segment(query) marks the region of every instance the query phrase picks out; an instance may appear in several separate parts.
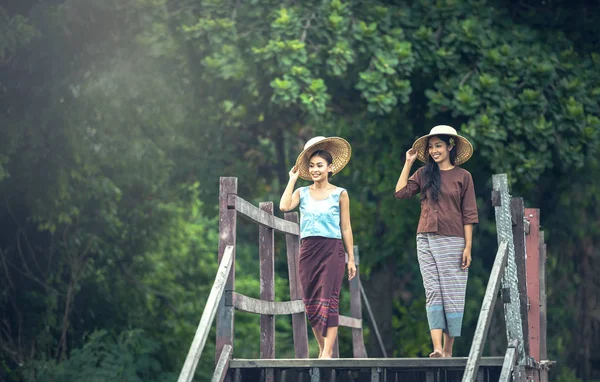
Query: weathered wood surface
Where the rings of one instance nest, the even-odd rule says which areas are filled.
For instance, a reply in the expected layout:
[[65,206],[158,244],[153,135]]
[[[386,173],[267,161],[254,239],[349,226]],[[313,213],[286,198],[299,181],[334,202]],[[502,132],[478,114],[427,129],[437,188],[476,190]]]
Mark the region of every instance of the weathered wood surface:
[[[495,211],[496,228],[499,245],[503,241],[508,242],[508,256],[507,265],[502,280],[503,298],[505,302],[504,307],[504,312],[506,327],[507,338],[510,342],[515,339],[519,340],[519,362],[526,363],[526,358],[522,340],[523,336],[522,325],[522,319],[520,307],[520,299],[518,287],[517,268],[515,260],[515,247],[513,241],[513,234],[511,214],[511,197],[508,190],[508,178],[506,174],[496,174],[492,176],[493,184],[493,190],[500,192],[501,200],[500,206],[494,207]],[[504,299],[510,295],[510,303]]]
[[285,315],[302,313],[305,311],[304,304],[302,300],[280,302],[266,301],[254,298],[235,292],[227,291],[227,302],[238,310],[246,312],[264,315]]
[[492,205],[494,207],[499,207],[502,205],[501,202],[501,195],[500,191],[496,190],[493,190],[491,195]]
[[360,319],[355,318],[342,315],[339,315],[339,326],[341,327],[356,328],[362,328],[362,320]]
[[504,359],[500,377],[499,378],[499,382],[511,382],[513,369],[516,363],[517,357],[517,342],[513,340],[513,343],[509,344]]
[[[288,273],[290,289],[290,299],[293,301],[302,300],[302,291],[299,277],[298,268],[300,241],[299,234],[286,234],[286,246],[288,269]],[[292,315],[292,323],[295,354],[296,358],[308,358],[308,334],[306,322],[306,315],[304,310],[301,312]],[[284,218],[291,223],[298,225],[298,212],[284,213]]]
[[[359,358],[319,359],[315,358],[307,359],[232,359],[230,363],[230,369],[245,368],[329,368],[352,369],[379,367],[384,368],[399,368],[403,369],[418,368],[449,368],[460,369],[465,367],[468,359],[465,357],[454,357],[452,358]],[[480,366],[487,367],[502,367],[505,358],[500,356],[498,357],[481,357]]]
[[[259,269],[260,289],[260,300],[267,302],[273,302],[275,298],[274,279],[275,275],[274,262],[274,229],[263,226],[259,226],[259,259],[260,265]],[[263,314],[260,318],[260,358],[275,358],[275,316],[272,314]],[[273,212],[273,202],[264,202],[259,205],[260,210],[272,216]],[[271,374],[267,372],[267,378]]]
[[243,217],[259,225],[274,229],[277,231],[287,234],[299,235],[300,233],[299,225],[294,223],[277,217],[262,210],[240,197],[232,193],[233,194],[228,195],[227,208],[235,210]]
[[500,285],[500,281],[506,265],[508,252],[507,249],[508,243],[503,241],[498,248],[493,267],[489,279],[473,339],[464,375],[462,381],[465,382],[475,382],[478,370],[489,328]]
[[[219,204],[219,245],[218,256],[219,262],[221,262],[226,246],[233,246],[232,259],[233,266],[227,280],[225,290],[235,290],[235,249],[236,243],[237,213],[233,210],[228,209],[227,204],[229,195],[233,194],[237,194],[237,178],[229,177],[220,177]],[[216,321],[216,341],[215,362],[218,362],[223,346],[228,344],[233,346],[234,338],[234,311],[233,307],[225,306],[225,299],[221,298],[217,312]]]
[[215,317],[218,305],[222,298],[228,277],[233,267],[233,246],[227,246],[222,257],[216,276],[201,318],[189,351],[178,379],[178,382],[190,382],[193,378],[199,360],[203,350],[210,331],[211,325]]
[[231,359],[232,351],[232,345],[225,345],[222,351],[213,374],[212,382],[223,382],[227,373],[229,367],[229,363]]
[[358,247],[354,245],[354,252],[355,262],[357,269],[355,277],[349,281],[351,317],[360,321],[360,327],[353,327],[352,331],[353,353],[354,358],[366,358],[367,356],[366,348],[364,342],[363,329],[362,310],[360,284],[361,283],[360,278],[359,266],[360,262]]
[[540,264],[540,240],[539,236],[540,216],[540,210],[532,208],[525,208],[525,218],[529,223],[529,232],[526,237],[526,251],[527,293],[529,304],[528,318],[529,340],[530,355],[538,362],[540,361]]
[[[524,202],[522,197],[513,197],[511,200],[511,214],[514,220],[513,225],[513,238],[515,250],[515,258],[518,284],[519,298],[519,303],[521,319],[523,348],[526,357],[530,355],[529,333],[528,316],[528,300],[527,285],[525,231],[524,218]],[[521,337],[517,340],[521,341]]]
[[546,263],[547,255],[546,250],[545,235],[543,231],[540,231],[539,238],[539,246],[540,260],[539,264],[540,296],[540,360],[546,360],[547,358],[547,319],[546,315],[547,311],[546,286]]

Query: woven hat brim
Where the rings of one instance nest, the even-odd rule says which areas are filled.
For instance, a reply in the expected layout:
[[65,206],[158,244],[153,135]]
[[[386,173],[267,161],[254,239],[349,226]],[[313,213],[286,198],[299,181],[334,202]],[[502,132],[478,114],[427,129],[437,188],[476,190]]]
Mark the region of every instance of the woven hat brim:
[[351,146],[345,139],[337,137],[328,137],[304,149],[297,158],[296,163],[299,173],[299,177],[305,180],[311,180],[309,169],[309,159],[311,154],[318,150],[324,150],[329,152],[332,156],[332,170],[333,174],[339,173],[349,162],[351,155]]
[[[468,161],[473,154],[474,149],[472,145],[468,139],[459,135],[451,134],[443,134],[457,138],[455,149],[457,154],[455,161],[455,165],[459,165],[464,163]],[[429,155],[427,151],[428,151],[426,146],[428,138],[433,135],[439,135],[437,134],[428,134],[417,139],[413,144],[412,149],[417,152],[417,158],[422,162],[426,163]]]

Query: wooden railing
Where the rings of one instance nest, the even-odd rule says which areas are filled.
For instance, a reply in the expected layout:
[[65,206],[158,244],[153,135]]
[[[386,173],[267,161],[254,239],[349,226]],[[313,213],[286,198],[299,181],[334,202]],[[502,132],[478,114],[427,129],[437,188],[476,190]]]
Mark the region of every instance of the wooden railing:
[[[217,272],[217,274],[194,338],[179,377],[178,382],[190,382],[194,375],[199,360],[201,356],[213,321],[215,317],[218,302],[221,300],[224,290],[226,282],[232,268],[233,260],[233,246],[227,246]],[[231,346],[227,352],[222,353],[228,357],[231,352]],[[219,363],[226,362],[224,360]]]

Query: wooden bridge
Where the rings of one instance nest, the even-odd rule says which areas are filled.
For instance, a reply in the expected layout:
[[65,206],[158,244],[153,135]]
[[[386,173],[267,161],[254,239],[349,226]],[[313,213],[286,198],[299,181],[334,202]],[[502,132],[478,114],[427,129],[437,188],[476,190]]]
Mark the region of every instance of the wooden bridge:
[[[273,202],[265,202],[256,207],[237,195],[237,178],[220,178],[220,215],[219,268],[196,333],[179,377],[179,382],[192,381],[212,324],[216,317],[216,350],[213,382],[335,381],[406,382],[492,381],[547,382],[549,362],[546,355],[546,325],[545,266],[546,250],[543,233],[540,229],[540,214],[538,209],[524,208],[523,198],[511,198],[508,189],[507,175],[493,175],[492,203],[495,208],[498,242],[495,260],[488,282],[469,356],[465,358],[388,358],[361,284],[358,270],[355,278],[349,282],[351,301],[350,316],[340,316],[340,326],[352,329],[353,358],[340,359],[338,344],[334,347],[334,359],[308,359],[308,332],[297,267],[300,243],[298,217],[297,213],[286,213],[283,219],[273,216]],[[237,215],[259,225],[260,299],[251,298],[235,291],[235,256]],[[236,310],[260,314],[260,359],[234,359],[234,314]],[[504,357],[482,357],[483,350],[499,290],[503,301],[508,346]],[[285,234],[291,302],[274,302],[274,231]],[[292,322],[295,359],[277,359],[275,353],[275,315],[292,315]],[[364,302],[370,321],[385,358],[368,358],[363,338],[362,302]],[[357,267],[361,266],[356,248]]]

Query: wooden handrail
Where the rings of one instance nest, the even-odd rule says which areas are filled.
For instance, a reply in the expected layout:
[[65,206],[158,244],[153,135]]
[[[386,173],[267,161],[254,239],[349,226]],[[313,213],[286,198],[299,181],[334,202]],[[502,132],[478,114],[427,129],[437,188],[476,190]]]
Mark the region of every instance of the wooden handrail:
[[234,306],[238,310],[246,312],[264,315],[284,315],[304,312],[305,307],[302,300],[279,302],[268,301],[252,298],[236,292],[228,292],[226,298],[226,304]]
[[229,194],[227,205],[228,209],[234,209],[243,217],[259,225],[287,234],[291,234],[299,236],[300,232],[299,225],[293,222],[279,218],[264,211],[253,205],[253,204],[234,194]]
[[518,350],[518,340],[514,340],[508,347],[505,356],[500,376],[498,382],[510,382],[512,379],[512,372],[516,363],[517,359]]
[[507,263],[508,251],[508,242],[502,241],[499,246],[484,297],[476,329],[462,381],[465,382],[474,382],[476,378],[485,342],[489,328],[502,276]]
[[216,314],[218,304],[222,297],[228,276],[232,267],[234,246],[227,246],[224,253],[220,264],[216,276],[194,338],[177,382],[190,382],[193,378],[199,360],[206,342],[211,326]]

